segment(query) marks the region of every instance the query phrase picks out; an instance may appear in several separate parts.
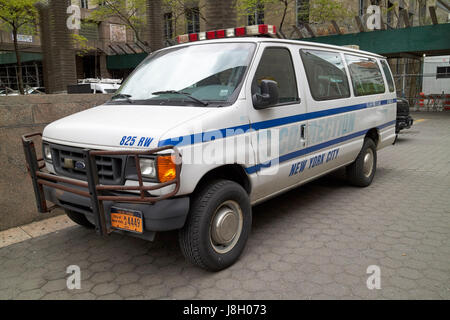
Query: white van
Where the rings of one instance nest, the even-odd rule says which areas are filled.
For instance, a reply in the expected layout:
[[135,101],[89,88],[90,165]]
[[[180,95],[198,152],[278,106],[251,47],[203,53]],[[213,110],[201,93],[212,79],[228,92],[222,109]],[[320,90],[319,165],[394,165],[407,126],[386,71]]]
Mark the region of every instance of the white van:
[[209,270],[220,270],[234,263],[244,249],[252,224],[252,206],[344,166],[351,184],[364,188],[372,182],[376,170],[377,150],[394,143],[395,137],[396,99],[394,83],[386,59],[376,54],[342,47],[298,41],[256,37],[238,37],[199,41],[199,37],[188,37],[193,41],[154,52],[138,66],[109,102],[97,107],[77,113],[49,124],[43,131],[43,161],[37,161],[32,138],[41,134],[23,136],[24,148],[34,187],[39,211],[48,212],[46,200],[64,209],[70,218],[81,225],[95,228],[101,234],[120,232],[152,240],[156,232],[179,229],[179,241],[183,253],[190,262]]

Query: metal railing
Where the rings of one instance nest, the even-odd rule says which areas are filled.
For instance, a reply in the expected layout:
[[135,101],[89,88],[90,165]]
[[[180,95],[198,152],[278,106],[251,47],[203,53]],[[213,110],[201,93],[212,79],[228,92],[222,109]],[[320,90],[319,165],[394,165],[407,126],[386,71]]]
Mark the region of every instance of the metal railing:
[[413,111],[439,111],[448,110],[450,97],[450,93],[442,84],[443,80],[446,85],[450,80],[450,74],[424,73],[398,73],[393,75],[397,91],[397,95],[408,100]]

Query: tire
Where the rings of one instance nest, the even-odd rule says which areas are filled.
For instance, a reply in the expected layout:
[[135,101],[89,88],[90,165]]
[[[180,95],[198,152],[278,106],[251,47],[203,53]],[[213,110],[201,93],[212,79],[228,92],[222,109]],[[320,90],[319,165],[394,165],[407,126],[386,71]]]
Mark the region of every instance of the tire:
[[91,224],[85,216],[85,215],[80,213],[69,210],[65,210],[66,215],[74,222],[77,223],[77,224],[89,229],[94,229],[95,227],[92,223]]
[[182,253],[189,262],[201,268],[211,271],[218,271],[227,268],[237,261],[244,249],[251,229],[252,219],[251,206],[247,192],[237,183],[227,180],[216,180],[207,184],[194,195],[188,217],[184,226],[179,232],[179,241]]
[[362,148],[355,161],[346,168],[347,178],[350,183],[355,186],[362,187],[366,187],[370,185],[374,177],[376,171],[377,157],[376,148],[375,144],[372,139],[366,137]]

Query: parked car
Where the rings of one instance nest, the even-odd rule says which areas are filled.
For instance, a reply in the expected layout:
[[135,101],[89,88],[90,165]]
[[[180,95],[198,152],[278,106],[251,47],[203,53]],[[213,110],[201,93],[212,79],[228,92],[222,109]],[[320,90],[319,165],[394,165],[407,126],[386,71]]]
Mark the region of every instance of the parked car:
[[67,91],[69,94],[90,93],[95,93],[110,94],[115,93],[120,86],[122,79],[107,79],[101,78],[103,79],[93,78],[88,78],[84,79],[79,79],[76,85],[67,85]]
[[395,132],[398,133],[402,130],[405,129],[409,129],[413,124],[413,119],[410,114],[410,106],[408,100],[407,100],[403,98],[397,98],[397,106],[396,125]]
[[[120,86],[120,79],[118,80],[113,80],[113,78],[111,82],[107,81],[111,79],[109,79],[103,79],[99,82],[97,82],[91,83],[91,88],[93,93],[99,93],[108,94],[115,93]],[[113,82],[113,81],[117,81],[118,82]]]
[[[78,224],[96,229],[101,235],[117,232],[152,241],[158,231],[179,230],[180,247],[187,260],[202,268],[217,271],[232,265],[244,250],[252,226],[252,205],[260,203],[344,166],[350,184],[360,187],[370,186],[375,175],[377,163],[377,151],[392,144],[395,140],[396,98],[394,81],[385,57],[369,52],[318,43],[268,38],[243,38],[196,41],[155,51],[143,61],[111,99],[103,105],[74,114],[47,125],[42,133],[29,134],[23,137],[24,149],[40,213],[49,211],[46,200],[64,209],[69,217]],[[275,34],[273,26],[261,25],[235,29],[253,36],[257,31]],[[43,160],[38,164],[31,137],[42,135]],[[197,37],[178,37],[186,42]]]
[[110,93],[115,93],[120,86],[122,79],[104,79],[86,78],[88,79],[83,79],[78,81],[79,86],[80,85],[85,84],[90,84],[91,92],[94,93],[101,93],[105,94]]

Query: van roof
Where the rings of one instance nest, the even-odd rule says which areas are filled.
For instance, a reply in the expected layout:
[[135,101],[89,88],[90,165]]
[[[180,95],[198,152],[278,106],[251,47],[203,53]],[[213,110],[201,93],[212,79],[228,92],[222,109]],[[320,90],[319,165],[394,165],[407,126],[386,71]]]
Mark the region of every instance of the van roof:
[[[337,50],[352,53],[365,55],[380,58],[386,58],[382,56],[371,52],[351,48],[342,46],[331,45],[317,42],[312,42],[297,40],[283,39],[264,37],[233,37],[231,38],[227,38],[208,40],[202,40],[193,42],[189,42],[177,45],[176,47],[205,44],[211,43],[246,42],[250,42],[259,43],[266,42],[281,43],[298,45]],[[172,48],[176,46],[174,46],[167,48]]]

